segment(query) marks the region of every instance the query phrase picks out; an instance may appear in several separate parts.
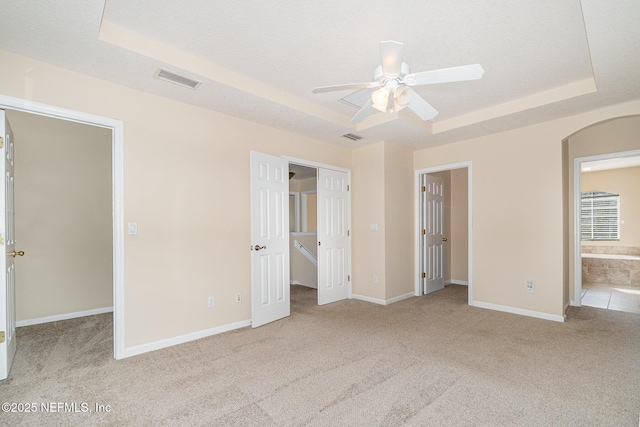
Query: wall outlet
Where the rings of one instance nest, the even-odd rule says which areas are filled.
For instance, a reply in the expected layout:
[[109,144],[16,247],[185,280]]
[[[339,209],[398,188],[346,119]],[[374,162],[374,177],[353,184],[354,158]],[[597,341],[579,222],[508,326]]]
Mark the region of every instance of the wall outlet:
[[214,297],[212,296],[208,298],[208,308],[210,308],[214,307],[215,301],[214,302]]
[[376,275],[374,275],[373,278],[373,284],[378,284],[379,282],[379,277]]
[[236,295],[235,302],[241,302],[241,293],[237,293]]
[[529,293],[533,293],[534,291],[534,286],[532,281],[527,281],[527,292]]

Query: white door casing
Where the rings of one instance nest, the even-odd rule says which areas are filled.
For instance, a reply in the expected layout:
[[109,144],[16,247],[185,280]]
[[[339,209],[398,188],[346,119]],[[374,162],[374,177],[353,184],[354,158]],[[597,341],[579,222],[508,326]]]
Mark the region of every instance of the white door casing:
[[444,288],[444,239],[443,232],[444,210],[444,181],[442,178],[426,174],[424,174],[422,183],[424,191],[421,192],[422,196],[422,238],[421,253],[423,266],[426,269],[423,280],[423,294],[427,294]]
[[15,337],[16,324],[15,301],[15,227],[14,194],[14,176],[13,172],[14,160],[14,148],[13,135],[4,110],[0,110],[0,135],[2,139],[2,150],[4,161],[0,162],[2,170],[3,184],[0,189],[0,228],[0,246],[5,252],[4,256],[0,256],[0,261],[2,268],[0,292],[0,380],[6,379],[9,374],[17,345]]
[[251,165],[251,279],[252,327],[258,327],[290,315],[289,222],[289,192],[288,161],[258,152],[250,151]]
[[318,184],[317,188],[318,206],[317,226],[318,246],[318,304],[321,305],[349,298],[349,285],[348,281],[349,271],[349,202],[348,173],[339,171],[318,168]]

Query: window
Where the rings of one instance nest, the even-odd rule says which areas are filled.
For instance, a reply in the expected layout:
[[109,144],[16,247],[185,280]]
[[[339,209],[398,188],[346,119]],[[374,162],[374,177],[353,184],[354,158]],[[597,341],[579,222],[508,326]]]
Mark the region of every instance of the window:
[[582,193],[581,202],[581,240],[586,241],[610,241],[619,240],[619,227],[620,197],[616,194],[604,192],[589,192]]

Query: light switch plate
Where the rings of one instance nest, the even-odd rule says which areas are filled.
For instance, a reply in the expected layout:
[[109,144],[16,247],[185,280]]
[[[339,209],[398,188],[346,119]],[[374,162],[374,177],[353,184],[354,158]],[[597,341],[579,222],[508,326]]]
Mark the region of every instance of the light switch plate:
[[129,222],[131,223],[128,223],[128,234],[131,235],[137,235],[137,223],[133,222]]

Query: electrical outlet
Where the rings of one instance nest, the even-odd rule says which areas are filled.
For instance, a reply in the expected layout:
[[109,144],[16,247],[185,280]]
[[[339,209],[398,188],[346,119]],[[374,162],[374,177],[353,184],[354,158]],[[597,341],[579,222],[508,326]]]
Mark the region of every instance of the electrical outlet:
[[529,293],[533,293],[534,291],[534,286],[532,281],[527,281],[527,292]]
[[210,308],[214,307],[214,302],[215,304],[214,297],[212,296],[208,298],[208,308]]
[[373,284],[378,284],[379,282],[379,277],[376,275],[374,275],[373,278]]
[[237,302],[241,302],[241,293],[237,293],[236,296],[236,297],[235,301]]

